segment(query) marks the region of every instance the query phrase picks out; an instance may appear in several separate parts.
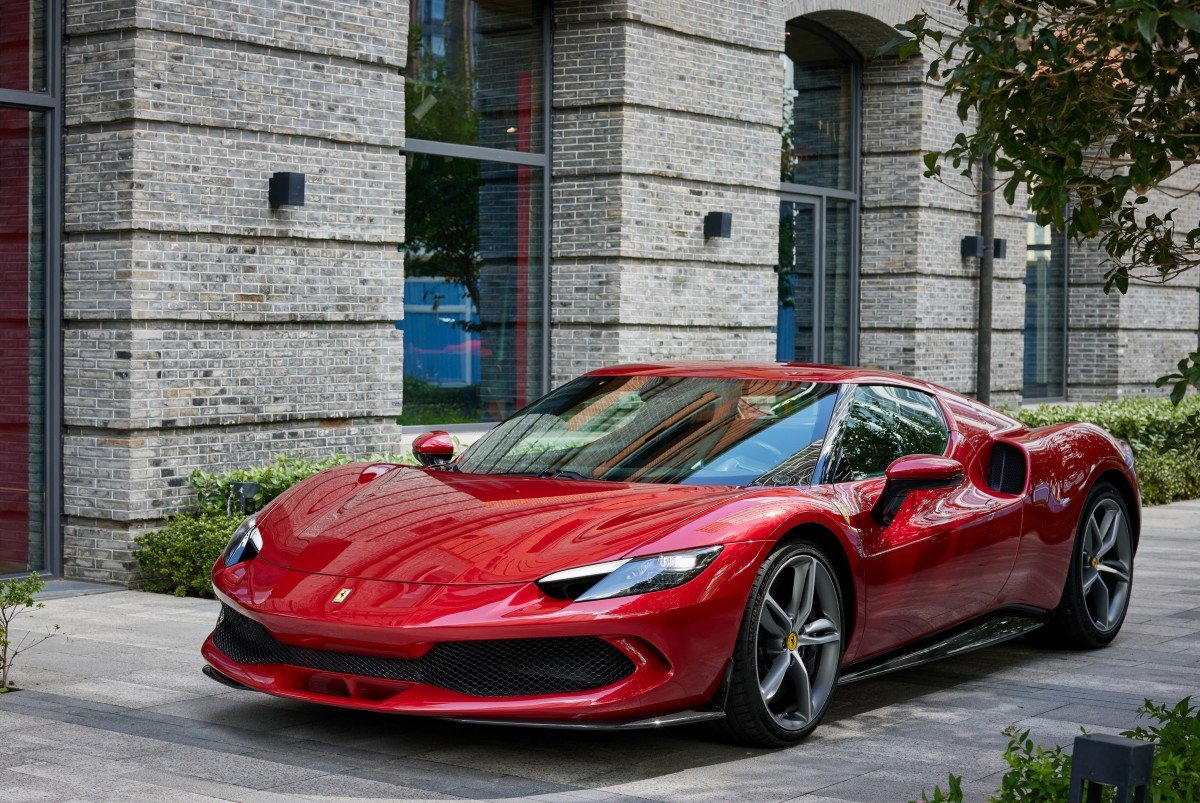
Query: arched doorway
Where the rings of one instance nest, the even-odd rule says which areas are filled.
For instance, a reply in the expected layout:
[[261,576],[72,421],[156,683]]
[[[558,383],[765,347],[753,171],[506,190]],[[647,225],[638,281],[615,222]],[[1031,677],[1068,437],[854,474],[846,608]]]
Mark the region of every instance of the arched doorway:
[[861,57],[857,50],[824,26],[804,19],[796,19],[787,24],[785,53],[784,123],[782,133],[778,282],[777,359],[848,364],[857,363],[859,230],[861,127]]

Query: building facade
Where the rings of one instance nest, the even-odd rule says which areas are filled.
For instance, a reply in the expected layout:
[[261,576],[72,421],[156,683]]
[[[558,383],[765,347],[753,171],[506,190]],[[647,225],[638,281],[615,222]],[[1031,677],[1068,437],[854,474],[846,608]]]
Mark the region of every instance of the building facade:
[[[0,574],[31,568],[114,582],[131,578],[133,539],[188,503],[187,475],[263,463],[282,453],[363,455],[397,449],[404,427],[494,421],[583,370],[618,361],[704,358],[852,363],[893,369],[970,393],[976,386],[978,259],[962,256],[961,240],[980,232],[980,193],[965,178],[940,183],[923,178],[922,154],[947,146],[962,126],[920,60],[876,56],[896,25],[923,9],[915,0],[616,1],[552,0],[0,0],[0,271],[4,278]],[[1196,276],[1106,297],[1100,252],[1029,223],[1023,204],[997,204],[996,235],[1008,244],[994,281],[992,401],[1089,400],[1142,393],[1196,344],[1200,320]],[[304,174],[304,204],[270,205],[269,181],[277,171]],[[1177,201],[1195,218],[1195,197]]]

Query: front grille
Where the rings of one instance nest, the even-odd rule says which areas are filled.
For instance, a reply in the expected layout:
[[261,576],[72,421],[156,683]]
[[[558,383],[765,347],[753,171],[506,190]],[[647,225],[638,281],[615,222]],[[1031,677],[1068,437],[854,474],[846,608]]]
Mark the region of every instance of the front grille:
[[631,675],[635,667],[628,656],[604,640],[592,637],[573,637],[449,642],[438,643],[418,659],[382,658],[292,646],[278,641],[265,627],[223,604],[213,636],[215,645],[232,660],[241,664],[281,664],[380,679],[423,683],[479,697],[496,697],[581,692],[607,686]]
[[1024,452],[1016,446],[1002,442],[995,442],[991,450],[988,485],[991,489],[1006,494],[1020,494],[1024,489],[1026,478],[1026,464]]

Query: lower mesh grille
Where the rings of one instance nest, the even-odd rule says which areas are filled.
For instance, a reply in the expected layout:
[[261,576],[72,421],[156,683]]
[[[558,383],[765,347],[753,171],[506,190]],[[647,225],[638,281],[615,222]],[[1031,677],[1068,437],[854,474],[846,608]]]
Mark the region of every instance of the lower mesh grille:
[[265,627],[223,604],[213,636],[215,645],[233,661],[242,664],[283,664],[318,670],[397,681],[418,682],[481,697],[495,697],[580,692],[607,686],[631,675],[635,666],[625,654],[601,638],[575,637],[451,642],[438,643],[418,659],[381,658],[291,646],[276,640]]
[[989,487],[996,491],[1007,494],[1019,494],[1024,490],[1026,479],[1026,465],[1025,456],[1021,449],[1008,443],[997,442],[992,445],[989,472]]

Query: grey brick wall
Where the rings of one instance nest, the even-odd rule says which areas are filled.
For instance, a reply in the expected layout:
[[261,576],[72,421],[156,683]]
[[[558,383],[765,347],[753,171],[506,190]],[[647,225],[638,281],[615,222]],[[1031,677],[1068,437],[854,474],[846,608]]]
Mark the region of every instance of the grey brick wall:
[[[552,366],[554,383],[614,359],[614,352],[585,345],[589,337],[614,347],[622,359],[687,358],[773,359],[775,343],[778,169],[785,24],[793,17],[808,15],[859,47],[864,54],[860,361],[921,376],[969,392],[975,388],[976,264],[959,256],[959,240],[978,231],[978,197],[964,181],[949,187],[922,178],[922,153],[949,142],[961,128],[953,109],[925,79],[926,63],[873,59],[876,48],[892,37],[891,26],[916,13],[915,3],[877,3],[869,12],[856,3],[800,2],[773,4],[628,2],[559,2],[556,13],[554,230]],[[997,234],[1010,240],[1010,258],[997,266],[993,395],[998,401],[1017,401],[1020,393],[1024,223],[1022,215],[1002,207]],[[705,242],[701,217],[709,211],[734,211],[733,238]]]
[[[65,479],[67,572],[73,576],[126,581],[132,569],[131,540],[186,503],[189,471],[260,463],[283,452],[362,454],[394,448],[401,400],[402,342],[392,323],[402,310],[403,266],[395,245],[404,239],[404,85],[408,3],[403,0],[217,0],[68,0],[65,292]],[[924,180],[921,154],[949,144],[963,125],[925,75],[927,62],[874,58],[894,26],[928,5],[917,0],[778,0],[557,0],[554,11],[551,350],[552,384],[614,361],[696,358],[771,360],[776,341],[779,157],[786,22],[804,16],[840,34],[864,55],[859,362],[908,373],[972,393],[976,384],[977,264],[959,256],[959,240],[979,230],[979,198],[967,179]],[[1197,344],[1200,306],[1196,274],[1166,286],[1136,284],[1127,296],[1103,295],[1103,255],[1087,243],[1071,248],[1068,395],[1075,400],[1153,392],[1152,381]],[[1008,240],[1009,257],[996,265],[992,400],[1019,403],[1022,383],[1025,250],[1024,198],[998,206],[997,235]],[[514,255],[507,213],[498,210],[488,224],[488,278],[502,290]],[[270,210],[266,180],[277,169],[307,174],[307,205]],[[704,213],[732,211],[733,237],[706,241],[701,234]],[[1200,198],[1156,196],[1151,206],[1195,220]],[[500,102],[486,108],[485,138],[500,137],[512,110]],[[489,381],[504,394],[516,377],[501,365]],[[502,45],[489,68],[509,84]],[[535,326],[522,334],[534,352],[541,348]],[[1195,184],[1194,177],[1180,176],[1177,191]]]
[[[400,441],[394,418],[401,406],[402,343],[393,323],[402,306],[403,266],[395,245],[403,239],[403,84],[408,4],[402,0],[276,3],[271,0],[195,4],[181,0],[70,0],[68,10],[66,167],[64,477],[66,572],[71,576],[121,581],[131,578],[132,539],[189,501],[186,478],[193,469],[218,470],[261,463],[285,452],[309,455],[387,451]],[[280,169],[306,173],[306,206],[272,210],[267,201],[269,175]]]
[[[584,370],[619,360],[707,358],[773,359],[778,214],[777,205],[782,27],[776,11],[758,3],[608,2],[560,1],[556,5],[554,96],[555,109],[552,334],[552,382],[557,384]],[[733,238],[704,241],[702,216],[709,211],[734,212]]]

